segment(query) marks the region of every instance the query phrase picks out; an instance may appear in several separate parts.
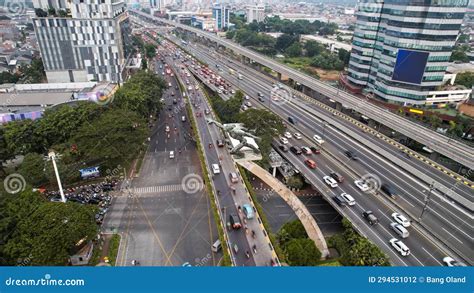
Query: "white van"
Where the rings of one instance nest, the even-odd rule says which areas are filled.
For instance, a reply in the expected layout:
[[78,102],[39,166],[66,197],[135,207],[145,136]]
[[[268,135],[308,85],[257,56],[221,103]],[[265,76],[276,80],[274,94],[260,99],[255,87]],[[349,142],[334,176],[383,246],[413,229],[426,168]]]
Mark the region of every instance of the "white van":
[[174,151],[170,151],[169,156],[170,159],[174,159],[175,158],[175,154]]
[[221,250],[221,243],[219,239],[215,241],[211,248],[212,251],[216,253]]

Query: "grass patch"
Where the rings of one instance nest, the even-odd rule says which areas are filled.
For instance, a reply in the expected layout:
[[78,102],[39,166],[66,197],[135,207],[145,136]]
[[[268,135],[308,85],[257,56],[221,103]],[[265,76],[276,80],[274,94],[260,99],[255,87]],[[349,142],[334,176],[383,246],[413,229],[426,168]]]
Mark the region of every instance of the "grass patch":
[[118,234],[114,234],[110,240],[108,257],[110,262],[109,263],[113,266],[115,266],[116,261],[119,247],[121,238],[122,237]]

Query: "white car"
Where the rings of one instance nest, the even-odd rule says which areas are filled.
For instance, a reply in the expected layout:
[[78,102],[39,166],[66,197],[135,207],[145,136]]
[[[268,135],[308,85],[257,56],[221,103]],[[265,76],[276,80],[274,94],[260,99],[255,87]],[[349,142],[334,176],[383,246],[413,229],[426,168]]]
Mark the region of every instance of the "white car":
[[406,228],[411,226],[411,224],[409,220],[403,215],[399,213],[392,213],[392,218],[399,224]]
[[467,265],[461,262],[456,261],[456,260],[451,257],[448,256],[443,258],[443,262],[449,267],[463,267],[467,266]]
[[299,140],[302,139],[302,135],[299,133],[294,133],[294,137]]
[[244,98],[245,100],[249,100],[251,98],[247,95],[245,95]]
[[220,168],[218,164],[212,164],[211,166],[213,174],[220,174]]
[[288,144],[288,139],[285,137],[280,137],[280,142],[283,144]]
[[217,92],[220,94],[224,93],[221,91],[223,90],[218,89]]
[[354,183],[362,192],[365,192],[369,190],[370,189],[369,185],[362,180],[355,180]]
[[165,132],[170,132],[170,127],[167,125],[165,128]]
[[403,256],[408,256],[410,253],[410,249],[401,241],[395,238],[393,238],[389,240],[389,242],[395,250]]
[[350,195],[346,193],[342,193],[341,196],[346,201],[349,206],[352,206],[356,204],[354,203],[356,203],[354,198]]
[[284,135],[284,137],[288,138],[286,139],[291,139],[292,138],[292,134],[289,132],[285,132]]
[[175,158],[175,154],[174,151],[170,151],[169,156],[170,159],[174,159]]
[[327,185],[328,185],[332,188],[334,188],[338,187],[338,185],[335,179],[329,176],[324,176],[323,179]]
[[313,138],[317,143],[321,145],[322,143],[323,145],[324,141],[319,135],[314,135]]

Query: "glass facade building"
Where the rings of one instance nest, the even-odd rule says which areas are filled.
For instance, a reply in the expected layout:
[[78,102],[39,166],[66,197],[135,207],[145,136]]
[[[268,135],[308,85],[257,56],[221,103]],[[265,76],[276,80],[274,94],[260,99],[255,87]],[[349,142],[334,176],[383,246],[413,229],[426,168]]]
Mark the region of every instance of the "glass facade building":
[[385,100],[406,104],[423,104],[429,91],[433,91],[442,84],[447,66],[458,35],[469,0],[360,0],[356,14],[357,20],[352,45],[352,49],[347,78],[350,82]]

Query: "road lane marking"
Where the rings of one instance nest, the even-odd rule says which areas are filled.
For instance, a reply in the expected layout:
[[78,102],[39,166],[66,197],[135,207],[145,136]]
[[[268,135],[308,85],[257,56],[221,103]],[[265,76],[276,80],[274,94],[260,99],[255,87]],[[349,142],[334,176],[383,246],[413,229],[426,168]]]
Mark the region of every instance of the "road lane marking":
[[442,263],[429,252],[423,247],[421,247],[422,249],[423,250],[435,260],[438,264],[443,265]]
[[464,243],[456,237],[444,228],[442,227],[443,230],[453,238],[460,242],[462,244]]

